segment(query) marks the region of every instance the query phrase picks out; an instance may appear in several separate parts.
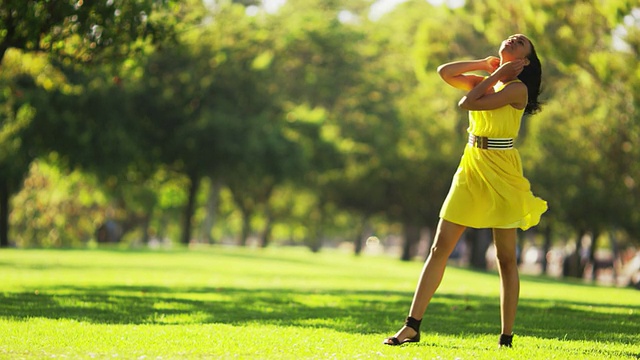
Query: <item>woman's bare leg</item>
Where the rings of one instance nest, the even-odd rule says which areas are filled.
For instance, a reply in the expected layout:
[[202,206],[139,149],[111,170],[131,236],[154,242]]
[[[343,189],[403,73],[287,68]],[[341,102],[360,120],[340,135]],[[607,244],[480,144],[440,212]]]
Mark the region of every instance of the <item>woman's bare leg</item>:
[[[441,282],[448,259],[463,232],[466,227],[440,219],[434,241],[430,253],[423,267],[414,295],[409,315],[416,319],[422,319],[424,314],[431,299]],[[401,341],[416,335],[416,331],[404,325],[394,336]]]
[[516,245],[516,229],[493,229],[494,240],[494,244],[496,251],[496,256],[501,282],[500,302],[501,312],[501,328],[502,334],[508,335],[512,334],[515,321],[519,296],[519,277],[517,264]]

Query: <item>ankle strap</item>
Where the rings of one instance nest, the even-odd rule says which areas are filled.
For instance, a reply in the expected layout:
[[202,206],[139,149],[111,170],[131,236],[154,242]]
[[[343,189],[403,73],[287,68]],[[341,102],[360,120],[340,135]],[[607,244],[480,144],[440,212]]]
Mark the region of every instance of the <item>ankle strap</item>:
[[499,345],[502,345],[511,346],[513,337],[513,334],[501,334],[500,337],[499,341]]
[[421,319],[419,320],[410,316],[406,318],[405,325],[411,328],[417,332],[419,332],[420,331]]

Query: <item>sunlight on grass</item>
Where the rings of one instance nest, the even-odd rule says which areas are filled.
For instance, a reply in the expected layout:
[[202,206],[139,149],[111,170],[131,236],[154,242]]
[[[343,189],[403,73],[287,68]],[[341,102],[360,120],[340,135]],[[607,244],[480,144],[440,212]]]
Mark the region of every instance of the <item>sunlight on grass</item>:
[[637,359],[640,354],[640,337],[638,330],[640,296],[636,290],[598,287],[572,282],[560,282],[546,278],[524,277],[513,349],[496,349],[499,330],[499,284],[497,274],[450,268],[423,321],[423,337],[420,343],[397,347],[382,346],[381,341],[399,328],[408,309],[421,264],[379,256],[358,257],[332,250],[313,255],[304,249],[277,248],[261,250],[213,247],[209,249],[160,251],[73,250],[3,250],[0,260],[2,305],[0,311],[0,358],[149,358],[336,359],[422,358],[461,359]]

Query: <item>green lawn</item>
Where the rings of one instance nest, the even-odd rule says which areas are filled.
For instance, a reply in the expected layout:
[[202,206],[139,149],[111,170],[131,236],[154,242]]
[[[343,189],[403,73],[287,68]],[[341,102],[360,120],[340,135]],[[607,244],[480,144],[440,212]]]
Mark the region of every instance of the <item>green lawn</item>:
[[394,347],[382,345],[382,340],[396,332],[406,315],[421,266],[420,262],[404,263],[392,258],[376,256],[359,257],[331,250],[312,255],[305,249],[275,248],[263,250],[214,247],[209,249],[157,251],[81,250],[0,250],[0,358],[128,359],[537,359],[640,359],[640,294],[637,290],[599,287],[534,277],[523,277],[520,304],[513,349],[498,349],[499,320],[498,275],[450,267],[423,321],[423,339],[420,343]]

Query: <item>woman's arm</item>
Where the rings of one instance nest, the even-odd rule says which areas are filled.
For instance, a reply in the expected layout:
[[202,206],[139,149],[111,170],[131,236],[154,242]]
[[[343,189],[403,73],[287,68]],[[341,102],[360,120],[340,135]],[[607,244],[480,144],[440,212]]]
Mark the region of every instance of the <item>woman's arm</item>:
[[466,73],[476,71],[485,71],[491,73],[498,68],[500,61],[497,57],[490,56],[484,59],[464,61],[458,61],[444,64],[438,67],[437,71],[443,80],[453,87],[467,91],[473,89],[484,77]]
[[493,86],[500,80],[511,79],[515,79],[524,66],[522,60],[518,60],[504,64],[490,75],[479,82],[461,99],[458,106],[466,110],[487,110],[499,108],[507,105],[511,105],[516,108],[522,109],[526,106],[527,100],[527,87],[522,83],[512,83],[506,86],[502,91],[495,93],[491,91]]

